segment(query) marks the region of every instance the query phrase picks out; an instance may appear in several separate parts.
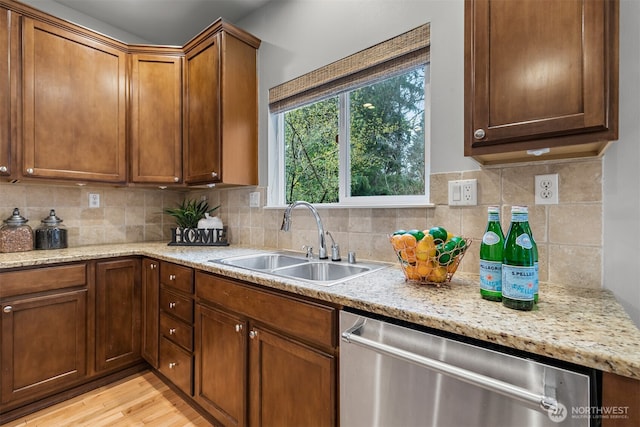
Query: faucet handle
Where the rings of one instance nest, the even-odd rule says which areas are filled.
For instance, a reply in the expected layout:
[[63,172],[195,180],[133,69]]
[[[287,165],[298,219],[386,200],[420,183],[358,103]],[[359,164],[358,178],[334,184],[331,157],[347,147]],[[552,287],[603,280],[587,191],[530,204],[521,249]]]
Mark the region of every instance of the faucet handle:
[[313,259],[313,247],[305,245],[303,245],[302,248],[305,252],[306,250],[306,257],[311,259],[312,257]]

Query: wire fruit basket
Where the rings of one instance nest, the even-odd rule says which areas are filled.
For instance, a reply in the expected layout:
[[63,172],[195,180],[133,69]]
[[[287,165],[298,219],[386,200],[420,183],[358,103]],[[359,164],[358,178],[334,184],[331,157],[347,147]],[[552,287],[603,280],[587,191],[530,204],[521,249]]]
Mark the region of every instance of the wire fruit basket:
[[434,240],[432,236],[426,235],[419,241],[409,234],[388,236],[399,261],[407,282],[440,286],[447,284],[451,281],[461,261],[472,242],[471,238],[456,236],[445,242],[438,240]]

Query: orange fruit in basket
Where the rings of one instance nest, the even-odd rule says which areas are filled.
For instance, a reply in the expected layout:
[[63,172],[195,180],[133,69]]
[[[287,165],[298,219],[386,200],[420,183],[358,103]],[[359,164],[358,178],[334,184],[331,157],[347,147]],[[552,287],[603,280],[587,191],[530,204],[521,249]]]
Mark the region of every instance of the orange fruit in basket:
[[429,261],[418,261],[416,265],[416,271],[420,278],[426,278],[431,272],[433,268],[433,264]]
[[410,265],[406,265],[408,266],[404,266],[405,274],[408,280],[418,280],[420,279],[420,275],[418,273],[416,266]]
[[391,236],[391,243],[393,247],[396,251],[398,251],[404,248],[404,243],[402,239],[402,235],[398,234]]
[[416,253],[415,248],[412,248],[408,247],[404,249],[401,249],[399,252],[401,259],[407,262],[411,263],[415,263],[417,259],[416,258]]
[[404,234],[402,235],[401,235],[400,239],[404,246],[402,247],[407,248],[415,248],[417,243],[416,239],[413,235],[409,234]]
[[433,268],[429,275],[428,274],[427,280],[437,283],[441,283],[445,281],[447,276],[447,271],[445,267],[441,266],[436,266],[438,267]]

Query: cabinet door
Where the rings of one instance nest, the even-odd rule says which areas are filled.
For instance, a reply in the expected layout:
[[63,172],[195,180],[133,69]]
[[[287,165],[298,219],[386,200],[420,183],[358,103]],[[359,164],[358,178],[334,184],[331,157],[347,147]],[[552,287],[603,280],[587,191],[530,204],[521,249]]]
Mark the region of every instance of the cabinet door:
[[250,426],[336,426],[336,402],[335,361],[334,357],[266,330],[253,327],[249,333],[250,338]]
[[217,33],[186,54],[185,61],[184,106],[184,165],[185,183],[191,183],[220,182],[222,177],[221,162],[220,103],[220,37]]
[[142,263],[142,357],[154,368],[158,369],[159,333],[159,290],[160,286],[159,275],[159,262],[154,260],[144,258]]
[[10,175],[10,160],[11,124],[10,117],[11,109],[10,86],[9,78],[10,74],[10,65],[9,56],[11,39],[9,30],[10,12],[4,8],[0,8],[0,175]]
[[15,154],[15,149],[12,132],[12,96],[17,101],[15,94],[15,89],[17,74],[16,62],[18,45],[18,35],[17,16],[6,9],[0,7],[0,176],[8,176],[12,174],[13,170]]
[[87,313],[87,291],[83,289],[58,293],[39,297],[20,299],[2,304],[1,323],[1,352],[0,357],[2,369],[0,394],[2,403],[36,398],[45,394],[54,392],[85,377],[86,373],[86,355],[87,335],[86,331]]
[[227,313],[206,307],[198,304],[196,308],[196,338],[195,397],[197,402],[225,426],[241,426],[246,425],[246,392],[247,382],[246,377],[247,369],[246,360],[247,348],[246,335],[247,325],[241,319]]
[[[467,0],[465,12],[467,39],[465,88],[467,113],[465,135],[465,154],[521,150],[617,139],[617,0],[510,1],[498,0]],[[505,143],[513,143],[511,148],[495,147]],[[525,144],[518,141],[537,141]]]
[[126,53],[102,42],[97,36],[91,37],[31,19],[25,17],[23,33],[23,166],[22,174],[33,177],[56,178],[92,181],[124,182],[126,178],[125,149],[126,126],[125,107]]
[[102,261],[96,264],[96,371],[109,370],[125,366],[139,360],[141,335],[140,323],[141,315],[140,270],[140,261],[133,259],[128,260]]
[[133,54],[132,59],[131,82],[131,108],[130,112],[131,124],[131,181],[139,183],[179,183],[182,179],[182,103],[181,58],[173,56]]

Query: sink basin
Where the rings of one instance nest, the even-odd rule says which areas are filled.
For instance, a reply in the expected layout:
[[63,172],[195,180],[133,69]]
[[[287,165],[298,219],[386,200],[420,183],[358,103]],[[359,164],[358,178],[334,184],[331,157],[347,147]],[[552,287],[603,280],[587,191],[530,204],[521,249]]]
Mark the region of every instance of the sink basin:
[[283,267],[304,263],[305,263],[309,260],[303,256],[296,256],[277,253],[270,253],[266,254],[258,254],[234,257],[217,260],[219,263],[255,270],[271,270]]
[[308,263],[295,265],[278,269],[275,273],[279,275],[306,280],[328,282],[338,280],[368,272],[372,268],[346,264],[336,264],[325,262],[306,262]]
[[302,254],[283,252],[272,252],[238,256],[212,260],[210,262],[262,272],[281,277],[291,278],[325,286],[330,286],[386,267],[390,264],[382,263],[363,263],[351,264],[344,262],[337,262],[326,260],[309,259]]

